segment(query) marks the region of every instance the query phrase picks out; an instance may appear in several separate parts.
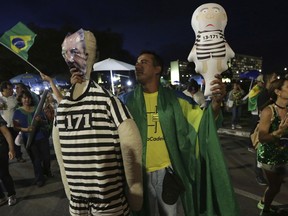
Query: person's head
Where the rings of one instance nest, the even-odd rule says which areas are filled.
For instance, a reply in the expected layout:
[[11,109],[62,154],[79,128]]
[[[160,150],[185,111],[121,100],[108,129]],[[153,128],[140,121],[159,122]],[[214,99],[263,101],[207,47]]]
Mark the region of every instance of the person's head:
[[93,33],[89,31],[85,31],[81,29],[76,32],[72,34],[68,34],[64,40],[62,44],[62,55],[69,68],[71,73],[76,72],[80,72],[87,77],[89,77],[96,59],[96,50],[97,46],[96,43],[96,39]]
[[272,81],[269,88],[268,92],[272,101],[276,102],[279,99],[283,99],[288,101],[288,79],[277,79],[273,81]]
[[233,89],[235,90],[239,90],[241,87],[239,82],[234,82],[233,85]]
[[34,106],[33,98],[31,92],[27,89],[25,89],[18,95],[17,100],[19,105],[22,106]]
[[255,81],[256,81],[257,85],[261,87],[265,86],[264,85],[264,81],[263,76],[262,74],[258,76]]
[[50,103],[54,103],[56,101],[51,92],[48,92],[46,99],[47,102]]
[[23,83],[16,83],[15,86],[17,96],[21,95],[20,94],[23,90],[27,90],[29,88]]
[[139,83],[144,84],[146,84],[150,82],[158,83],[160,80],[161,75],[163,70],[163,62],[160,56],[155,53],[156,52],[148,51],[142,51],[138,57],[137,60],[135,67],[135,71],[136,79]]
[[277,74],[276,72],[272,72],[270,73],[266,73],[263,75],[265,86],[268,90],[271,83],[272,82],[277,79]]
[[4,97],[8,97],[13,95],[13,86],[11,82],[7,81],[3,81],[0,85],[0,90],[2,94]]
[[198,92],[199,88],[199,85],[196,80],[192,79],[191,79],[187,85],[187,90],[192,94],[196,94],[194,93]]

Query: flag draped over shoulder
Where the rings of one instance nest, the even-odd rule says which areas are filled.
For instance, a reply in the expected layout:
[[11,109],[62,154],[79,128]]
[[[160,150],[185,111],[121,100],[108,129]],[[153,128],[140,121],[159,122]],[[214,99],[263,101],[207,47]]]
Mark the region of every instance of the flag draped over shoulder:
[[[217,133],[214,114],[210,105],[204,112],[197,108],[193,108],[182,98],[181,98],[169,89],[164,88],[160,85],[157,99],[160,124],[163,132],[173,169],[182,180],[186,190],[181,196],[184,211],[186,216],[239,216],[239,209],[233,189],[230,178]],[[143,92],[140,86],[137,86],[134,91],[128,93],[122,96],[121,100],[127,105],[138,127],[141,134],[143,146],[143,164],[145,167],[147,132],[147,119]],[[144,203],[141,212],[133,212],[133,215],[142,216],[149,216],[149,202],[146,190],[144,190]],[[147,187],[147,182],[144,174],[144,187]]]
[[36,34],[21,22],[19,22],[13,27],[9,30],[4,33],[0,39],[1,44],[5,45],[4,46],[12,51],[21,57],[26,60],[28,59],[28,51],[32,45],[33,45]]

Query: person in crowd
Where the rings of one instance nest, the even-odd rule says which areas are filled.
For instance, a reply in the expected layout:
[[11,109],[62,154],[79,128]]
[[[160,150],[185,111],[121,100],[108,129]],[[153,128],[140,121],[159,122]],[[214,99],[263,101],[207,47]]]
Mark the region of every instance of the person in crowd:
[[[48,177],[53,177],[50,167],[50,157],[49,138],[48,134],[49,126],[43,112],[36,116],[35,116],[36,107],[33,101],[32,95],[30,91],[26,89],[21,92],[17,99],[20,105],[20,107],[16,109],[13,116],[14,128],[17,132],[21,131],[22,137],[25,144],[33,165],[34,169],[35,177],[35,183],[39,186],[37,187],[42,187],[45,183],[45,175]],[[28,138],[31,134],[35,136],[31,139],[31,143],[27,143]],[[31,124],[34,117],[37,123],[35,126]]]
[[[251,135],[254,131],[259,121],[259,115],[257,103],[258,98],[260,93],[264,88],[264,77],[261,73],[256,79],[256,83],[249,92],[248,95],[248,111],[252,112],[251,113],[251,123],[252,129],[250,132]],[[255,150],[252,144],[252,142],[249,142],[248,147],[248,151],[255,153]],[[259,177],[257,181],[259,183],[257,184],[266,185],[266,182],[264,178]]]
[[193,99],[199,106],[203,108],[205,105],[205,98],[203,93],[200,89],[200,87],[196,80],[192,79],[188,82],[187,87],[183,92],[186,95],[193,98]]
[[36,105],[38,104],[40,100],[40,96],[38,95],[34,92],[30,90],[30,88],[23,83],[16,83],[15,86],[16,93],[16,97],[17,97],[21,94],[23,90],[27,90],[30,91],[31,94],[33,99],[33,103]]
[[263,76],[261,73],[256,79],[256,83],[249,92],[248,95],[248,111],[252,112],[251,113],[251,124],[254,125],[255,125],[255,127],[252,128],[255,128],[257,124],[259,120],[259,116],[257,104],[257,99],[260,93],[264,88],[264,81]]
[[251,119],[251,125],[256,125],[252,128],[255,128],[258,122],[259,118],[259,114],[257,105],[257,101],[259,94],[264,88],[264,81],[263,76],[261,73],[256,79],[256,83],[249,92],[248,95],[248,111],[250,111],[252,116]]
[[243,89],[241,87],[240,83],[235,82],[234,84],[233,82],[233,87],[231,91],[229,91],[228,95],[228,99],[232,101],[233,101],[233,105],[231,109],[232,115],[231,127],[234,131],[235,128],[239,129],[243,128],[242,127],[239,123],[241,117],[242,111],[242,103],[243,105],[242,99],[245,93]]
[[264,87],[260,92],[258,97],[257,98],[257,105],[259,113],[259,117],[260,115],[260,113],[264,107],[263,106],[268,104],[266,103],[270,100],[269,91],[268,91],[270,87],[271,83],[272,82],[278,78],[278,77],[277,73],[273,72],[268,72],[263,75],[265,89]]
[[50,128],[49,133],[51,136],[52,129],[54,118],[56,114],[56,110],[58,105],[57,100],[54,98],[52,93],[50,92],[48,92],[43,108],[44,113],[47,120]]
[[[145,172],[144,177],[144,204],[141,211],[134,211],[132,215],[179,215],[183,214],[183,210],[185,215],[199,215],[205,212],[216,212],[216,214],[238,215],[239,211],[238,206],[234,198],[233,192],[219,142],[216,132],[215,121],[215,117],[217,120],[217,126],[221,124],[221,117],[220,108],[222,100],[226,93],[224,84],[217,77],[211,82],[217,86],[212,88],[213,99],[208,108],[203,110],[194,102],[181,92],[168,88],[163,87],[160,83],[160,78],[163,68],[163,63],[160,57],[156,53],[149,51],[144,51],[138,58],[136,65],[136,78],[139,83],[136,87],[135,90],[123,95],[121,99],[128,107],[134,118],[141,134],[143,146],[143,164]],[[184,192],[177,191],[179,187],[169,184],[165,181],[167,174],[171,169],[179,177],[185,188]],[[82,83],[86,80],[78,73],[73,73],[71,79],[71,83]],[[201,148],[197,150],[194,148],[199,145],[195,143],[196,131],[194,127],[198,128],[200,136],[199,141]],[[197,194],[197,190],[201,188],[205,188],[206,193]],[[209,170],[201,174],[201,167],[205,167]],[[202,174],[208,178],[210,183],[200,177]],[[183,206],[184,209],[179,211],[176,210],[178,205]],[[208,151],[215,156],[211,158],[206,155]],[[222,197],[218,199],[215,197],[215,192]],[[222,174],[212,172],[212,170],[219,170]],[[199,209],[198,206],[203,204],[205,207]],[[214,135],[205,133],[214,131]],[[210,182],[210,177],[214,179],[213,183]],[[215,167],[207,167],[208,163]],[[223,190],[222,184],[227,185]],[[180,194],[181,200],[177,197]],[[176,121],[176,126],[172,123]],[[205,160],[200,160],[203,156]],[[218,160],[213,162],[213,158]],[[211,204],[206,205],[207,201]],[[210,127],[208,131],[206,127]]]
[[[270,97],[268,91],[268,90],[270,87],[271,82],[272,82],[277,79],[277,73],[273,72],[269,73],[266,73],[263,75],[265,88],[262,89],[257,98],[257,106],[259,114],[259,117],[262,110],[267,103],[270,99]],[[257,157],[255,157],[255,168],[256,180],[259,185],[267,185],[267,180],[266,180],[264,175],[262,169],[257,166]],[[250,141],[249,148],[251,148],[255,151],[253,146],[252,145],[251,140],[248,141]],[[252,131],[251,132],[252,134]]]
[[[66,193],[70,201],[70,207],[69,211],[72,216],[77,215],[110,215],[117,216],[130,215],[130,210],[139,210],[142,205],[143,199],[141,157],[142,153],[140,134],[137,127],[128,110],[118,98],[89,78],[96,58],[96,39],[92,32],[81,29],[76,32],[66,37],[62,45],[62,53],[64,58],[70,69],[72,75],[71,79],[73,84],[70,90],[63,96],[59,91],[49,76],[41,73],[42,78],[50,83],[53,91],[59,103],[57,110],[56,125],[53,129],[53,141],[59,166],[63,171],[62,180],[64,184]],[[78,77],[82,82],[77,82]],[[61,147],[61,151],[57,150]]]
[[[8,128],[7,128],[5,120],[0,115],[0,178],[7,192],[8,200],[8,205],[11,206],[15,205],[17,201],[16,200],[16,193],[13,180],[9,172],[9,159],[11,160],[15,157],[14,144],[13,138]],[[7,200],[0,183],[0,206],[7,202]]]
[[268,185],[261,200],[258,205],[262,207],[260,215],[264,216],[269,215],[275,215],[275,208],[272,207],[271,204],[276,196],[280,191],[281,186],[285,176],[288,172],[287,168],[288,162],[288,107],[288,79],[277,79],[270,83],[269,94],[271,100],[268,101],[268,105],[261,112],[259,124],[259,142],[257,150],[257,155],[258,167],[262,168],[268,180]]
[[[256,94],[257,96],[257,101],[256,101],[258,116],[254,115],[252,115],[252,121],[254,121],[250,124],[252,125],[252,130],[250,131],[250,135],[253,133],[259,121],[259,119],[260,113],[263,108],[263,107],[269,100],[268,90],[270,86],[270,83],[276,79],[277,79],[277,74],[275,73],[265,73],[264,75],[258,76],[258,81],[259,79],[260,83],[256,85],[255,89],[257,89],[254,91],[258,92],[259,85],[261,87],[260,92]],[[266,180],[264,175],[262,169],[257,166],[257,159],[255,155],[255,168],[256,182],[260,185],[264,186],[267,185],[267,180]],[[255,148],[252,143],[250,139],[249,138],[248,151],[255,153]],[[264,84],[264,88],[262,88],[262,77]],[[252,111],[253,114],[255,114],[255,110],[254,112]],[[255,124],[254,120],[255,121],[257,122]]]
[[13,93],[13,85],[8,81],[4,81],[0,84],[0,88],[2,96],[1,99],[5,105],[5,108],[3,109],[0,108],[0,112],[3,119],[7,122],[7,126],[13,138],[15,153],[16,151],[16,158],[18,162],[22,163],[26,161],[23,157],[22,155],[21,146],[16,145],[14,141],[18,134],[14,129],[13,126],[13,120],[12,120],[14,112],[16,109],[18,105],[17,99]]
[[[209,212],[214,212],[215,215],[238,215],[238,208],[232,191],[228,173],[224,161],[216,130],[215,119],[220,122],[221,115],[220,108],[222,100],[226,93],[225,86],[221,81],[218,75],[211,83],[213,86],[211,90],[213,94],[211,103],[208,107],[202,110],[198,105],[181,92],[168,88],[163,87],[160,83],[160,79],[164,66],[161,57],[151,51],[144,51],[138,56],[135,68],[135,73],[138,84],[133,91],[123,95],[121,99],[128,107],[141,133],[143,148],[143,164],[145,172],[144,177],[144,205],[140,212],[135,212],[136,215],[143,215],[147,216],[162,215],[176,216],[181,214],[181,210],[177,211],[182,205],[185,215],[203,215]],[[167,184],[165,180],[171,169],[183,184],[185,189],[180,195],[181,199],[176,195],[179,195],[181,187],[177,187],[178,184]],[[213,158],[208,156],[211,152],[218,160],[213,162]],[[173,200],[167,199],[166,194],[173,194]],[[174,195],[173,187],[179,191]],[[204,190],[199,195],[200,187]],[[217,174],[211,170],[219,170]],[[221,194],[221,198],[214,197]]]

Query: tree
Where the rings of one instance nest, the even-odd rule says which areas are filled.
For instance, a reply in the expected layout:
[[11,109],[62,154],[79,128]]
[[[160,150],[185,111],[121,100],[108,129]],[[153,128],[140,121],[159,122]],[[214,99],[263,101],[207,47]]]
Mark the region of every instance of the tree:
[[[51,76],[64,73],[70,73],[61,53],[61,45],[66,35],[70,32],[72,33],[77,31],[74,26],[67,25],[63,25],[60,29],[42,28],[32,23],[27,25],[31,30],[37,34],[33,45],[29,51],[29,62],[33,64],[35,67]],[[109,31],[100,32],[95,30],[89,30],[93,32],[97,40],[99,61],[108,58],[113,58],[130,63],[135,62],[134,58],[127,50],[123,50],[123,35]],[[37,73],[37,71],[32,67],[20,58],[4,47],[0,45],[0,80],[8,80],[15,76],[26,72],[33,73]]]

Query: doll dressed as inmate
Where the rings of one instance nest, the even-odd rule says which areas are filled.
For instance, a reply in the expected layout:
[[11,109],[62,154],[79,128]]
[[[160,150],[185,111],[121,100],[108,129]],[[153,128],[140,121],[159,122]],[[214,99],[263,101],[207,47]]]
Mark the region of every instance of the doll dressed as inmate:
[[126,106],[115,96],[92,80],[90,80],[90,76],[96,57],[96,39],[92,32],[81,29],[76,32],[66,37],[62,45],[62,54],[69,67],[71,74],[76,73],[80,73],[85,77],[85,81],[81,83],[77,83],[72,86],[65,96],[61,95],[51,78],[44,74],[41,75],[43,79],[49,81],[52,89],[57,98],[59,103],[53,129],[53,140],[55,151],[61,174],[62,180],[65,190],[67,196],[70,201],[69,210],[71,215],[129,215],[130,210],[141,210],[143,199],[142,172],[142,145],[139,131]]

